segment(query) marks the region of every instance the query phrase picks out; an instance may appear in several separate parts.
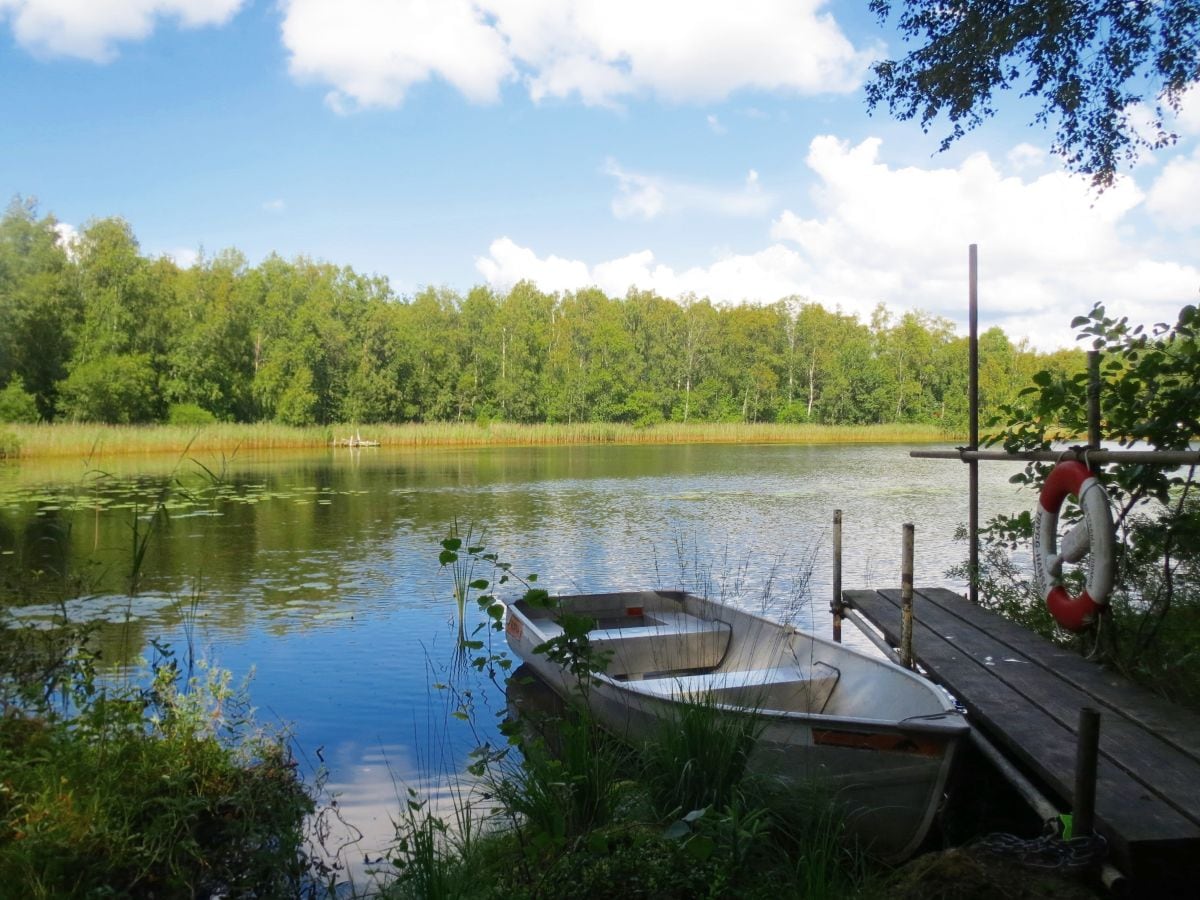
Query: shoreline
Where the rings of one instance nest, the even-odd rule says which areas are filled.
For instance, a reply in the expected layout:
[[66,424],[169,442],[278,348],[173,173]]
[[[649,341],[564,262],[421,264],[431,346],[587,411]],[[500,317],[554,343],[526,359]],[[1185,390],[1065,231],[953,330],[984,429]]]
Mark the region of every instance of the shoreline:
[[522,424],[496,422],[485,424],[434,423],[361,426],[345,425],[294,427],[271,424],[218,424],[197,426],[69,424],[5,425],[0,428],[16,439],[17,451],[1,457],[15,461],[85,456],[91,458],[210,451],[224,452],[315,449],[348,450],[340,443],[360,432],[364,441],[378,442],[380,448],[541,446],[605,444],[618,445],[644,445],[726,443],[800,444],[873,443],[944,443],[964,439],[964,433],[926,424],[847,425],[712,423],[671,423],[642,427],[622,423]]

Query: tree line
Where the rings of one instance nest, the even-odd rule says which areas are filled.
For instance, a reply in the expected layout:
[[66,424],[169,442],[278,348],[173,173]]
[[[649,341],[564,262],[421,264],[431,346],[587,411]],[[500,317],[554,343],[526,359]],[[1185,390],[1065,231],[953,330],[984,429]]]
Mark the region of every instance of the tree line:
[[[272,421],[288,424],[459,421],[561,422],[618,421],[647,425],[668,421],[810,422],[834,424],[917,422],[960,426],[966,419],[967,343],[947,320],[919,311],[893,315],[880,304],[868,321],[792,296],[769,305],[721,305],[692,295],[672,300],[634,289],[617,299],[593,288],[552,295],[524,281],[505,293],[479,286],[465,294],[429,287],[407,298],[396,295],[385,279],[302,257],[289,261],[273,255],[254,267],[236,250],[225,250],[183,269],[168,257],[144,257],[129,224],[117,217],[93,221],[66,247],[51,216],[39,217],[34,202],[16,199],[0,222],[0,420],[139,422]],[[1077,350],[1042,356],[993,327],[980,336],[980,396],[985,413],[1009,402],[1038,369],[1077,370],[1084,364]]]

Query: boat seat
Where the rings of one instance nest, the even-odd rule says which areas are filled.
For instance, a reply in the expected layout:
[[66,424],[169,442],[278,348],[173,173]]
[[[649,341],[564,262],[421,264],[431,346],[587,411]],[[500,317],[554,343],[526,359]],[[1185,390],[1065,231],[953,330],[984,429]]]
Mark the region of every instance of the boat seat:
[[[650,623],[630,627],[596,628],[588,633],[589,643],[596,651],[611,654],[604,672],[612,677],[634,679],[652,674],[714,668],[723,660],[730,640],[730,627],[724,623],[702,619],[684,612],[647,611],[641,619]],[[538,629],[550,639],[563,632],[558,623],[538,621]]]
[[819,713],[824,710],[840,677],[839,669],[816,660],[810,667],[785,666],[772,668],[711,672],[699,674],[649,678],[630,684],[636,690],[658,696],[671,697],[711,698],[718,702],[763,709],[780,709]]

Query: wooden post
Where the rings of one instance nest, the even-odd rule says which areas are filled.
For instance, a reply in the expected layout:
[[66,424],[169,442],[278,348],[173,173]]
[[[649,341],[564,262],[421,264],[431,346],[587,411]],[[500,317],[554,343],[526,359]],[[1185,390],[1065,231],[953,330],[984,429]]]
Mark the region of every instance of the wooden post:
[[[968,379],[969,421],[969,450],[979,450],[979,395],[978,378],[979,362],[978,339],[978,246],[972,243],[969,247],[969,364]],[[971,458],[968,462],[969,489],[968,530],[969,534],[968,597],[972,603],[978,603],[979,543],[979,461]]]
[[834,510],[833,529],[833,555],[832,594],[831,603],[833,640],[840,644],[842,640],[842,599],[841,595],[842,567],[842,509]]
[[1080,837],[1091,835],[1094,830],[1094,811],[1098,756],[1100,714],[1096,708],[1082,707],[1079,713],[1073,818],[1073,835]]
[[907,668],[913,668],[912,634],[913,630],[913,585],[914,527],[912,523],[905,523],[903,527],[901,587],[901,662]]
[[1100,374],[1100,352],[1096,350],[1090,350],[1087,355],[1088,363],[1088,387],[1087,392],[1088,414],[1088,439],[1089,447],[1099,449],[1102,440],[1101,429],[1100,396],[1101,385]]

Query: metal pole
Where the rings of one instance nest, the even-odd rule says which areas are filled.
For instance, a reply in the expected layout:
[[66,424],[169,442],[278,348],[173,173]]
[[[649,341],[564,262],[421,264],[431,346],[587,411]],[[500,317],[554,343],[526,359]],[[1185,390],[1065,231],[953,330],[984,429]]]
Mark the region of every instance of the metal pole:
[[842,640],[842,590],[841,586],[842,576],[842,509],[834,510],[833,531],[833,562],[831,607],[832,617],[833,640],[840,644]]
[[[968,390],[969,410],[969,450],[977,450],[979,445],[979,390],[978,381],[979,359],[978,336],[978,249],[976,244],[970,244],[969,249],[969,354]],[[979,477],[978,460],[970,460],[968,464],[969,486],[969,501],[968,520],[969,540],[968,595],[971,602],[978,604],[979,542]]]
[[1140,450],[1104,450],[1069,449],[1065,450],[1043,450],[1014,452],[981,450],[919,450],[909,451],[912,458],[955,459],[966,462],[973,460],[1012,461],[1033,461],[1056,462],[1066,460],[1086,460],[1089,464],[1116,463],[1140,463],[1170,467],[1186,465],[1200,465],[1200,451]]
[[913,668],[913,590],[914,525],[906,522],[903,526],[901,588],[901,661],[906,668]]
[[1088,411],[1088,443],[1090,447],[1099,449],[1102,437],[1101,432],[1100,395],[1101,386],[1100,373],[1100,352],[1096,350],[1090,350],[1087,355],[1088,359],[1088,387],[1087,391]]
[[1079,713],[1073,819],[1073,834],[1080,837],[1092,834],[1094,830],[1094,811],[1098,756],[1100,714],[1096,708],[1082,707]]

